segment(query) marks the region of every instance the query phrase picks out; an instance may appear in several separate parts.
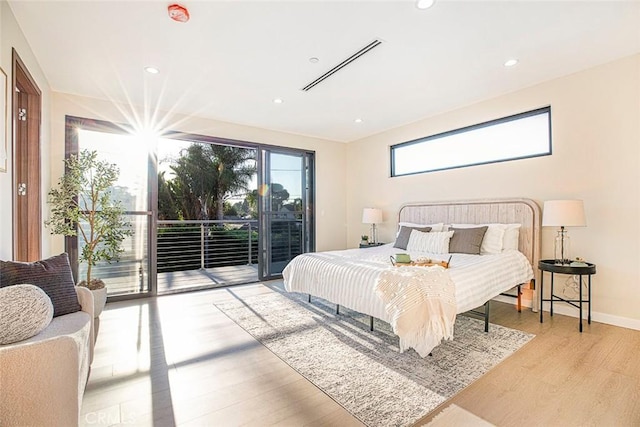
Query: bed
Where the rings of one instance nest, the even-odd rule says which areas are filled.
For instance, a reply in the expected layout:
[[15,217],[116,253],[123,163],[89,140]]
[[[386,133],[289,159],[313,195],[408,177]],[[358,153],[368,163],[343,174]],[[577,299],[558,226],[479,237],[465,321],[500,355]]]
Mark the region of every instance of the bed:
[[[394,315],[380,294],[380,281],[401,268],[404,275],[413,274],[404,267],[393,267],[390,258],[400,253],[409,253],[412,260],[429,258],[433,261],[450,260],[446,274],[452,283],[455,295],[455,314],[468,312],[479,307],[484,307],[485,331],[488,327],[489,300],[514,288],[519,301],[519,286],[536,279],[534,269],[539,259],[540,209],[534,201],[529,199],[499,199],[489,200],[416,203],[403,205],[398,214],[398,224],[414,227],[439,224],[454,225],[459,228],[490,224],[503,224],[520,225],[511,249],[479,255],[460,253],[446,254],[439,251],[435,253],[411,252],[417,247],[395,248],[393,243],[371,248],[301,254],[292,260],[283,271],[285,289],[290,292],[298,292],[321,298],[364,314],[371,316],[371,328],[374,317],[395,325]],[[419,276],[418,281],[429,278],[427,270],[433,270],[433,274],[442,274],[442,267],[410,267]],[[423,353],[434,343],[430,343],[418,353]],[[425,233],[433,237],[444,233]],[[401,338],[401,350],[403,336],[396,331]],[[418,348],[410,343],[409,347]],[[444,338],[450,337],[445,333]]]

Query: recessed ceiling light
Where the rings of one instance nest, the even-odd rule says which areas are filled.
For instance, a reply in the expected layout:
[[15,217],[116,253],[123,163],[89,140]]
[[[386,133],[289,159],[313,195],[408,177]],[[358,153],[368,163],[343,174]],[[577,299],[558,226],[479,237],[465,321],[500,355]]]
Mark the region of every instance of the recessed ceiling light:
[[356,123],[361,123],[364,121],[360,118],[357,118],[353,121]]
[[314,63],[314,64],[319,62],[319,59],[316,57],[311,57],[310,59],[309,57],[309,62]]
[[506,61],[505,60],[504,66],[507,67],[511,67],[517,65],[519,61],[516,59],[510,59]]
[[420,9],[422,10],[427,9],[433,6],[435,2],[435,0],[417,0],[415,4],[416,8]]
[[282,104],[283,102],[284,101],[280,98],[275,98],[274,100],[273,98],[273,103],[278,104]]
[[149,66],[148,66],[144,68],[145,71],[151,74],[157,74],[159,73],[159,69],[155,67]]

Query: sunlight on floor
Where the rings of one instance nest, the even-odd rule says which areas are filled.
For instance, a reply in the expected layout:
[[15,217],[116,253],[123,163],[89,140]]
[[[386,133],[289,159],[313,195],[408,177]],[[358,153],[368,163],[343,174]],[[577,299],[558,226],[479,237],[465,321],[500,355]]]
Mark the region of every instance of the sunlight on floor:
[[[218,406],[224,407],[235,403],[227,389],[244,380],[238,374],[239,369],[250,373],[257,370],[255,364],[262,361],[259,344],[246,334],[238,332],[236,326],[217,311],[209,298],[194,298],[193,294],[146,299],[141,302],[125,302],[109,304],[103,313],[89,382],[84,397],[81,420],[81,425],[92,426],[120,424],[139,425],[174,425],[188,422]],[[243,356],[250,349],[254,351],[247,357]],[[243,365],[238,366],[238,360],[244,358]]]

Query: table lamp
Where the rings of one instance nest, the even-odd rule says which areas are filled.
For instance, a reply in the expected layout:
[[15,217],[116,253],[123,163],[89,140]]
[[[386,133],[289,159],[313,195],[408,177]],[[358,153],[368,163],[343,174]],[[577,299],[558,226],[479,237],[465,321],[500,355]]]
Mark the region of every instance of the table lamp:
[[544,202],[543,213],[542,226],[551,226],[560,227],[554,243],[554,255],[556,264],[567,265],[571,262],[570,245],[570,240],[565,227],[582,227],[586,226],[586,221],[583,202],[582,200],[552,200]]
[[375,208],[363,208],[362,223],[367,224],[371,224],[371,242],[376,245],[377,241],[377,233],[376,224],[382,222],[382,210]]

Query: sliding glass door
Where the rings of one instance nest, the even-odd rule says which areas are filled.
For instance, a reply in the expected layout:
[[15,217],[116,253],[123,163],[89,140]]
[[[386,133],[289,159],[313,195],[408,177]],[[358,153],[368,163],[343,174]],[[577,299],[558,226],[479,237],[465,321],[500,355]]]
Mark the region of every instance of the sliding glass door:
[[312,207],[313,193],[313,153],[297,151],[276,150],[271,148],[261,148],[260,153],[260,179],[258,185],[260,198],[259,209],[260,227],[259,238],[259,274],[261,280],[277,278],[291,259],[300,254],[314,250],[313,211]]
[[[101,262],[94,266],[92,276],[105,280],[110,299],[195,290],[278,278],[289,261],[298,254],[314,250],[313,202],[314,152],[275,147],[190,134],[166,132],[163,136],[141,134],[126,126],[95,120],[67,117],[67,156],[85,150],[97,151],[99,159],[116,164],[120,171],[119,179],[111,189],[112,198],[120,202],[126,213],[125,221],[130,224],[132,235],[124,239],[120,261],[110,263]],[[86,273],[86,265],[77,266],[78,255],[83,249],[82,238],[67,238],[66,244],[78,282]]]
[[[131,235],[124,240],[121,246],[123,250],[119,260],[111,263],[101,262],[92,268],[92,277],[100,278],[106,283],[109,296],[150,294],[152,288],[151,283],[155,275],[151,274],[151,262],[150,254],[152,250],[151,240],[153,212],[150,207],[152,194],[149,177],[156,174],[152,172],[155,163],[150,155],[154,151],[150,145],[154,142],[134,133],[123,133],[121,128],[105,126],[96,127],[81,120],[67,120],[68,152],[75,153],[84,150],[97,151],[100,159],[116,165],[119,170],[119,178],[111,190],[112,200],[119,201],[125,212],[125,221],[130,224]],[[84,243],[82,239],[72,238],[67,241],[67,248],[73,260],[77,259],[77,254],[82,252]],[[83,263],[77,267],[76,278],[79,282],[86,274],[87,264]],[[84,229],[88,224],[80,224]]]
[[256,149],[252,148],[173,138],[160,138],[157,145],[158,162],[157,253],[157,294],[163,294],[258,281],[257,256],[257,204]]

